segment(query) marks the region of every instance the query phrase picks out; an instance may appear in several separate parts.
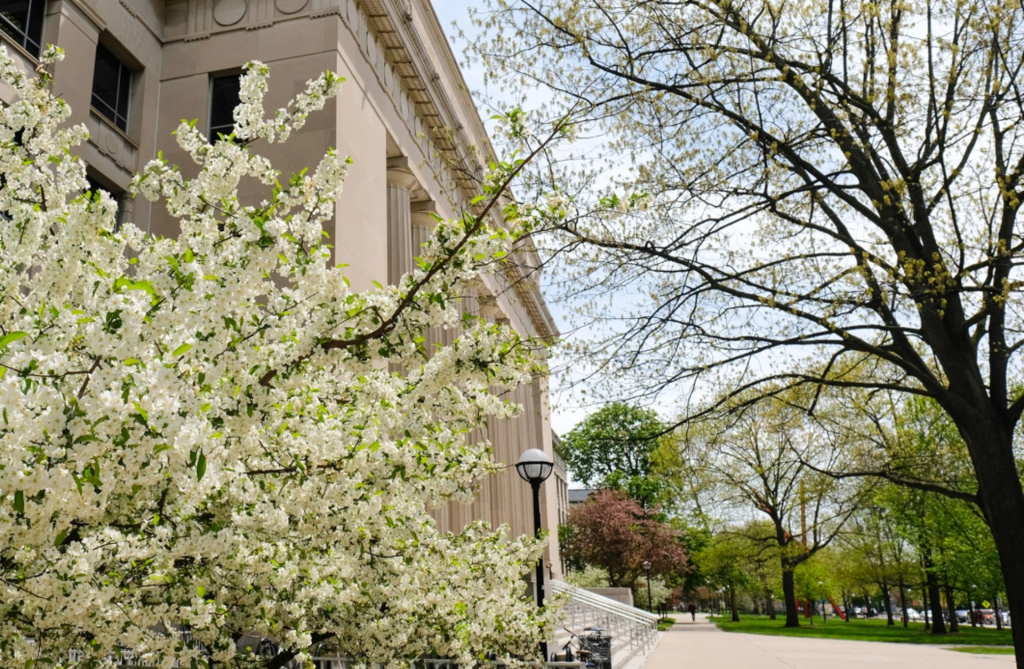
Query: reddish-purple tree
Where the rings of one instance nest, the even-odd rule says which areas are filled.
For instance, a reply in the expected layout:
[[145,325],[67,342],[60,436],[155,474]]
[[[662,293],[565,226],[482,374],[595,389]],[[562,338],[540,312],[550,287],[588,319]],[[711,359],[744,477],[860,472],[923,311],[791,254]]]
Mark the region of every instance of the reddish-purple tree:
[[658,518],[661,514],[659,508],[644,509],[638,502],[621,491],[604,489],[597,492],[586,501],[571,510],[567,520],[568,532],[563,533],[564,541],[562,549],[568,560],[602,568],[608,573],[609,584],[614,587],[627,587],[632,585],[638,577],[645,574],[642,564],[645,560],[651,562],[651,575],[664,575],[685,570],[688,560],[680,532]]

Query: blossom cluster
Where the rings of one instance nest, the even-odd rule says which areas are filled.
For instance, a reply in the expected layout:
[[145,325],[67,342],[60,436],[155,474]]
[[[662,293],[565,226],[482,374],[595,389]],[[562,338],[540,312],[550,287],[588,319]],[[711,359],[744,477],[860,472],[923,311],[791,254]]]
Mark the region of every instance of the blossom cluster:
[[[522,576],[539,554],[538,542],[477,523],[456,534],[439,532],[429,514],[429,507],[472,497],[474,482],[494,471],[489,445],[467,437],[487,419],[513,417],[519,409],[501,395],[528,379],[534,364],[527,347],[509,327],[459,317],[457,306],[465,285],[509,251],[514,235],[470,218],[438,223],[413,272],[398,284],[353,293],[324,241],[324,224],[332,216],[350,161],[329,151],[311,175],[294,176],[282,185],[269,161],[253,150],[254,140],[283,141],[340,88],[331,73],[312,81],[290,106],[265,120],[266,65],[251,62],[243,79],[235,136],[210,142],[189,123],[179,126],[175,139],[199,167],[195,178],[157,159],[132,181],[136,193],[163,203],[180,224],[177,237],[154,238],[131,224],[115,225],[116,204],[107,192],[89,192],[83,163],[72,150],[88,136],[83,126],[66,127],[70,108],[50,93],[45,71],[34,77],[22,73],[0,47],[0,78],[19,98],[0,114],[0,526],[0,666],[107,667],[124,651],[146,666],[263,666],[239,638],[267,638],[283,659],[330,652],[372,662],[400,663],[419,656],[473,658],[532,654],[550,619],[523,597]],[[446,324],[464,328],[454,343],[426,357],[422,332]],[[247,176],[266,184],[270,196],[258,205],[240,201],[237,184]],[[51,49],[43,67],[61,56]]]

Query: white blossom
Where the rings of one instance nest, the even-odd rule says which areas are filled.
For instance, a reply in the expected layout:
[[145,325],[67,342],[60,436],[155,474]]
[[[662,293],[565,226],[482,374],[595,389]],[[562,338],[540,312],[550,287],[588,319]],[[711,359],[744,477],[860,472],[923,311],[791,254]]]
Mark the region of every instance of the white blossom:
[[[322,232],[335,207],[350,161],[329,151],[313,171],[276,186],[279,174],[253,147],[258,139],[282,141],[339,90],[340,80],[326,73],[268,121],[262,108],[270,70],[258,62],[246,67],[234,138],[211,143],[187,123],[176,129],[176,140],[199,166],[193,179],[158,158],[132,181],[135,192],[164,204],[181,225],[177,237],[155,239],[129,222],[116,228],[116,204],[107,193],[86,195],[85,166],[72,151],[88,135],[84,127],[65,127],[71,110],[50,92],[45,67],[61,54],[49,49],[38,77],[24,75],[0,47],[0,78],[19,98],[0,114],[0,372],[0,666],[102,666],[121,649],[152,666],[241,665],[234,635],[266,637],[304,658],[315,643],[352,657],[387,663],[428,655],[472,659],[488,653],[531,655],[553,614],[536,612],[520,581],[538,554],[539,543],[477,522],[456,535],[439,532],[428,512],[429,507],[472,498],[475,482],[494,471],[489,445],[467,439],[486,419],[512,417],[519,410],[499,394],[528,380],[533,366],[528,347],[508,327],[477,322],[425,363],[416,344],[425,328],[460,324],[456,306],[464,285],[509,251],[514,234],[461,221],[440,222],[415,271],[396,285],[354,293],[331,260]],[[240,202],[237,183],[249,175],[272,187],[259,204]]]

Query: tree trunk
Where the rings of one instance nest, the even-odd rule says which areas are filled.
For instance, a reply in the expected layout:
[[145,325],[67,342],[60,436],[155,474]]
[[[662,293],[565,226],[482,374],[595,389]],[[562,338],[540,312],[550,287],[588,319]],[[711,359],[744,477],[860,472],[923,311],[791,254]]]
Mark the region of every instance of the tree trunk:
[[999,597],[997,595],[994,599],[994,605],[995,619],[997,630],[1002,630],[1003,626],[1001,618],[1001,614],[999,601]]
[[958,625],[959,625],[956,613],[955,599],[953,587],[947,583],[945,587],[945,592],[947,604],[947,610],[950,618],[949,627],[949,633],[959,633]]
[[[984,413],[976,411],[978,402],[972,402],[971,410],[955,421],[968,447],[977,478],[979,503],[990,528],[1000,561],[1009,611],[1024,611],[1024,534],[1020,528],[1020,521],[1024,516],[1024,494],[1014,458],[1013,443],[1014,426],[1004,408],[997,409],[988,404]],[[1024,623],[1011,626],[1017,666],[1024,667]]]
[[923,593],[923,609],[925,621],[925,630],[930,632],[931,628],[931,617],[929,614],[929,598],[927,589],[925,589]]
[[865,601],[865,618],[870,618],[873,613],[872,605],[870,596],[865,589],[864,597]]
[[782,575],[782,581],[784,597],[786,605],[786,620],[785,627],[800,627],[798,610],[795,593],[795,586],[794,573],[792,568],[787,568],[784,564]]
[[906,598],[905,585],[903,576],[901,573],[898,583],[898,588],[901,601],[901,608],[903,627],[908,628],[909,624],[908,608]]
[[895,625],[889,588],[887,582],[883,581],[879,584],[881,591],[884,605],[887,616],[887,626],[893,626]]
[[774,599],[771,592],[766,595],[766,606],[768,614],[770,620],[776,620],[776,612],[774,606]]
[[730,598],[731,618],[732,622],[740,622],[737,606],[737,600],[735,587],[730,587]]
[[936,575],[930,553],[925,553],[924,559],[926,570],[927,593],[930,605],[930,609],[932,614],[932,635],[945,635],[947,632],[943,617],[941,602],[941,597],[938,579]]

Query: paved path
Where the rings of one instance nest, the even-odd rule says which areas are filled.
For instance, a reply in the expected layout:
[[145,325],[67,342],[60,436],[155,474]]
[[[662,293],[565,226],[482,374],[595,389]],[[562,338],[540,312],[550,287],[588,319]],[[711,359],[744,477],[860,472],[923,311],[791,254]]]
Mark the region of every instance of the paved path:
[[646,662],[644,669],[846,669],[869,667],[873,669],[1006,669],[1014,666],[1013,655],[973,655],[922,645],[807,638],[794,638],[722,632],[698,613],[696,622],[691,622],[689,614],[677,616],[677,623],[668,630]]

